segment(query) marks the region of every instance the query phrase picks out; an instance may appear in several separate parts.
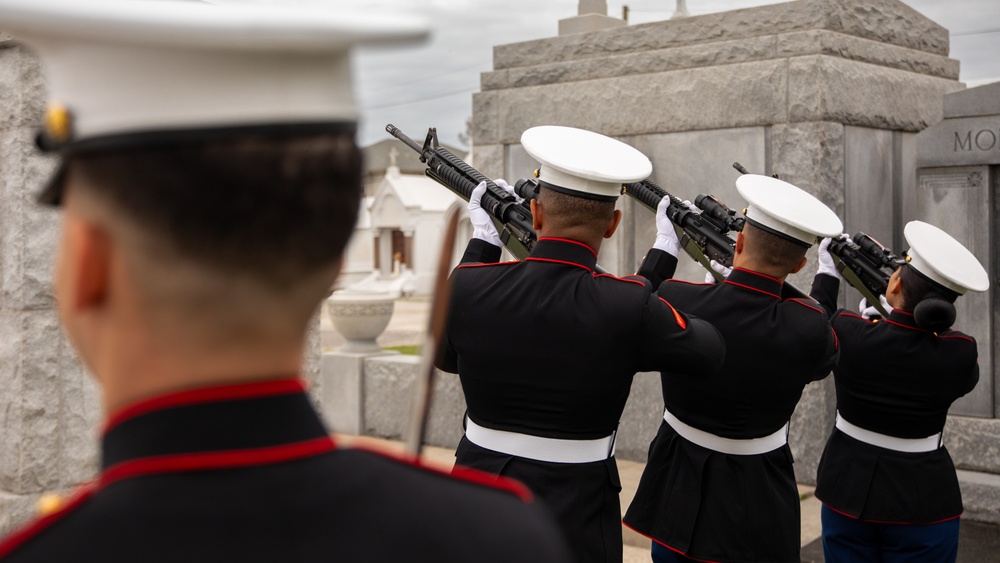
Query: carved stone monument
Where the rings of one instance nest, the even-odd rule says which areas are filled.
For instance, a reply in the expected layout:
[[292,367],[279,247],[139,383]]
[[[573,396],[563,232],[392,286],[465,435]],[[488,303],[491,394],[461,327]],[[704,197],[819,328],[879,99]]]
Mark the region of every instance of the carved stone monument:
[[996,219],[1000,213],[1000,200],[995,195],[1000,189],[1000,82],[946,95],[943,102],[944,119],[916,136],[917,183],[915,189],[915,218],[935,224],[953,235],[974,253],[990,274],[992,288],[984,293],[968,293],[956,302],[958,317],[956,328],[975,337],[979,348],[980,382],[973,391],[954,405],[945,432],[945,442],[960,470],[967,515],[974,518],[1000,521],[1000,403],[1000,386],[997,372],[998,332],[998,253],[1000,249]]

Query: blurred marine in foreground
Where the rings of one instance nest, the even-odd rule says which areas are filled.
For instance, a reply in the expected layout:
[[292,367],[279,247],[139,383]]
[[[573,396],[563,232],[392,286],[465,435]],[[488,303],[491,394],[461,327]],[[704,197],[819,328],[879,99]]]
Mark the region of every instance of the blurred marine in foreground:
[[61,155],[61,166],[39,199],[62,208],[64,222],[54,282],[60,317],[72,343],[101,386],[105,416],[99,477],[68,500],[0,543],[0,560],[7,561],[563,561],[563,550],[556,527],[519,484],[461,469],[454,477],[374,453],[338,448],[311,404],[299,376],[309,320],[334,280],[356,217],[361,191],[361,157],[354,140],[356,121],[348,59],[351,44],[422,38],[423,25],[386,17],[170,2],[0,0],[2,26],[41,55],[52,97],[39,145]]

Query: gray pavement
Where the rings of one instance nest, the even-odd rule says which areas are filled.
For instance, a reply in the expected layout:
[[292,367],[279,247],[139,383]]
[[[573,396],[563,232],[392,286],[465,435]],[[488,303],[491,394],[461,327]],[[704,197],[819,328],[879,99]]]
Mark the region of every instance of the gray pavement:
[[[377,341],[383,346],[392,346],[422,343],[426,334],[427,316],[430,303],[430,298],[412,297],[397,299],[393,316],[385,332]],[[962,520],[958,563],[976,563],[1000,560],[1000,527]],[[801,538],[803,563],[824,563],[820,538],[821,531],[820,512],[821,503],[813,496],[813,487],[800,484],[799,489],[801,500]],[[622,483],[621,501],[623,509],[631,502],[645,463],[617,460]],[[625,546],[624,563],[650,562],[649,540],[624,527],[623,536]],[[454,450],[427,446],[424,453],[425,461],[448,471],[454,463]],[[366,437],[338,435],[337,439],[343,443],[358,443],[370,447],[401,451],[401,443]],[[343,344],[343,339],[336,333],[325,311],[321,317],[321,339],[324,350],[332,350]]]

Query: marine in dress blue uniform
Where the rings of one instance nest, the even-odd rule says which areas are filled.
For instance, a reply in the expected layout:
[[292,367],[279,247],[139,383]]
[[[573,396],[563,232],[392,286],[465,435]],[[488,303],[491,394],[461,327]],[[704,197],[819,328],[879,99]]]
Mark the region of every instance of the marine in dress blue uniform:
[[0,0],[2,26],[41,55],[53,99],[39,144],[61,154],[61,166],[40,198],[63,207],[63,231],[54,279],[62,326],[99,384],[107,420],[101,441],[101,473],[66,502],[48,499],[44,515],[0,541],[0,560],[5,562],[268,561],[565,561],[566,550],[555,522],[523,486],[495,476],[459,468],[451,476],[420,466],[418,461],[340,447],[330,437],[299,377],[309,321],[333,282],[357,215],[362,190],[361,155],[353,139],[356,123],[348,61],[350,44],[423,37],[424,25],[382,16],[169,2]]
[[906,225],[904,234],[909,245],[908,260],[892,276],[884,299],[890,314],[886,319],[868,318],[873,309],[861,313],[835,309],[840,277],[824,247],[820,261],[828,263],[818,271],[811,294],[830,311],[841,345],[841,360],[834,372],[837,395],[837,420],[818,467],[816,495],[823,503],[822,515],[824,552],[827,563],[852,562],[956,561],[959,518],[963,509],[955,467],[940,439],[950,404],[973,389],[979,380],[976,340],[950,327],[955,318],[954,299],[970,290],[985,291],[989,285],[988,275],[973,255],[948,234],[927,223],[915,221]]
[[[624,517],[625,524],[653,540],[653,561],[702,561],[790,563],[799,561],[799,501],[787,438],[789,419],[806,383],[824,378],[838,360],[837,339],[820,306],[810,299],[785,297],[784,278],[804,266],[806,249],[821,235],[840,234],[841,222],[825,205],[793,185],[765,176],[744,175],[736,181],[740,194],[749,202],[746,227],[737,236],[733,270],[722,283],[692,283],[670,279],[676,259],[655,248],[650,250],[639,272],[659,284],[659,296],[718,327],[726,341],[727,353],[724,367],[712,377],[690,378],[666,368],[661,376],[665,419],[650,446],[647,463],[634,498]],[[674,233],[661,208],[657,213],[658,237]]]
[[288,377],[255,383],[203,388],[155,397],[129,406],[110,416],[102,437],[101,473],[93,482],[64,501],[63,506],[18,530],[0,544],[0,560],[6,563],[79,561],[135,562],[220,561],[261,562],[290,561],[453,561],[564,561],[558,531],[548,513],[533,507],[532,495],[522,485],[465,469],[451,475],[387,454],[340,447],[328,433],[298,378]]
[[633,276],[622,278],[596,272],[600,241],[613,233],[621,214],[613,209],[623,183],[645,178],[651,168],[647,158],[627,145],[592,132],[562,127],[536,127],[525,132],[521,140],[526,151],[540,162],[538,197],[530,203],[539,240],[525,261],[500,263],[500,243],[492,224],[478,208],[482,185],[469,201],[474,234],[460,265],[453,273],[453,293],[445,350],[438,366],[459,374],[468,407],[465,435],[456,452],[458,464],[520,480],[555,512],[577,561],[622,561],[620,482],[614,456],[615,433],[635,372],[670,369],[696,380],[716,373],[724,358],[724,347],[718,332],[710,324],[685,314],[654,294],[649,281]]

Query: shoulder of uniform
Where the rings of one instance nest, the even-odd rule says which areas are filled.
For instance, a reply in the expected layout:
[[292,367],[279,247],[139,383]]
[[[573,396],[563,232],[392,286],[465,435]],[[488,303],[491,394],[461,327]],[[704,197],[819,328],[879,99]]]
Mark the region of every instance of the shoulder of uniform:
[[493,267],[499,267],[519,264],[522,262],[518,260],[511,260],[513,261],[497,262],[469,263],[457,265],[456,270],[462,270],[477,269]]
[[798,305],[810,311],[812,311],[820,315],[826,321],[826,314],[821,305],[812,299],[804,298],[791,298],[783,300],[783,303],[788,303]]
[[959,331],[949,330],[937,334],[938,338],[949,339],[953,339],[961,341],[966,341],[974,345],[976,344],[976,339],[972,336]]
[[878,322],[863,317],[859,314],[848,310],[841,309],[835,314],[833,319],[834,321],[843,319],[844,320],[864,323],[868,325],[874,325]]
[[717,285],[716,283],[712,282],[696,282],[680,279],[674,279],[673,278],[665,280],[664,284],[680,284],[688,286],[694,286],[709,287]]
[[608,280],[630,284],[636,285],[647,288],[652,288],[651,282],[647,279],[641,276],[635,275],[620,277],[609,274],[594,274],[595,279]]
[[372,448],[361,445],[354,445],[346,449],[373,455],[407,470],[411,470],[424,475],[452,481],[495,492],[500,492],[515,497],[523,503],[532,503],[534,497],[527,487],[517,481],[507,478],[460,466],[456,466],[449,470],[428,465],[413,456],[396,453],[377,448]]
[[94,488],[89,486],[80,489],[68,498],[64,499],[55,495],[43,495],[38,502],[38,516],[10,534],[0,541],[0,559],[11,554],[53,525],[81,507],[94,495]]

